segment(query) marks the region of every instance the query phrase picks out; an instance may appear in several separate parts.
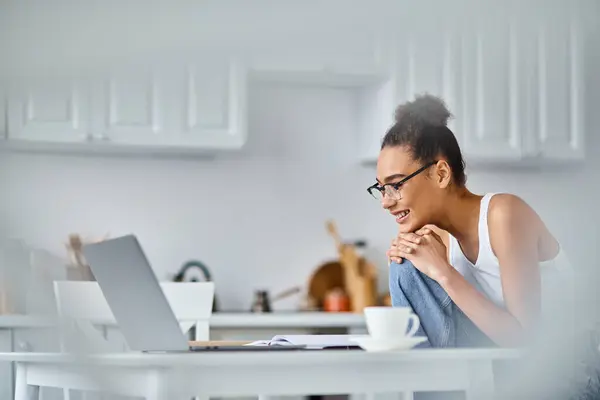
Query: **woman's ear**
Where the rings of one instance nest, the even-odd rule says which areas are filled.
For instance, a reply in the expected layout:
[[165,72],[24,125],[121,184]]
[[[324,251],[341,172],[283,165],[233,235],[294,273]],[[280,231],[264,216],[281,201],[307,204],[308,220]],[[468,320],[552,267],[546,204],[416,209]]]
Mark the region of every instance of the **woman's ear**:
[[450,167],[445,160],[439,160],[435,166],[435,170],[434,174],[436,182],[439,188],[443,189],[447,188],[450,184],[452,176],[452,172]]

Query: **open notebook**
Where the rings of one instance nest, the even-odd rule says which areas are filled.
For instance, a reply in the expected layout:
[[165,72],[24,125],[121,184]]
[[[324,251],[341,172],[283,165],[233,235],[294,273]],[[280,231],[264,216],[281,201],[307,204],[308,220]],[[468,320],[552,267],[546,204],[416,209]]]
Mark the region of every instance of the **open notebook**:
[[247,344],[250,346],[305,346],[306,348],[319,349],[346,348],[359,348],[356,342],[352,341],[351,338],[357,335],[277,335],[272,338],[273,339],[257,341]]

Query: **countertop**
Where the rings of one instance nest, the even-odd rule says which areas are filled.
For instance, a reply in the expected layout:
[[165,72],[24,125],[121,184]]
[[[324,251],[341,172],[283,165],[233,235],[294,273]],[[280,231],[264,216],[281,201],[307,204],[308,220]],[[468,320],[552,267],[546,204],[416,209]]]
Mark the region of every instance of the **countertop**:
[[[262,314],[225,312],[217,312],[212,315],[209,323],[211,328],[360,328],[365,326],[364,316],[362,314],[346,313],[304,312],[275,312]],[[28,315],[0,315],[0,329],[23,328],[35,328],[52,326],[56,321],[52,317]],[[99,323],[105,325],[114,325],[114,322]]]

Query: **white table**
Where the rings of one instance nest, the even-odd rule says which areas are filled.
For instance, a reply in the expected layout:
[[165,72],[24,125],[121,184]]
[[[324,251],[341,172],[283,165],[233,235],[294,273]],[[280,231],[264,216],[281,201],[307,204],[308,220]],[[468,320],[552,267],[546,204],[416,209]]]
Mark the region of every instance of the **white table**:
[[411,391],[465,390],[469,399],[488,399],[495,386],[491,362],[497,360],[516,359],[520,354],[515,350],[479,349],[420,349],[405,352],[373,353],[349,350],[270,352],[243,352],[156,354],[126,353],[80,356],[55,353],[0,353],[0,361],[15,361],[17,372],[15,394],[15,400],[28,400],[27,383],[34,388],[41,386],[62,387],[83,390],[111,390],[124,395],[143,396],[150,400],[184,398],[199,396],[287,395],[402,392]]
[[[326,328],[365,329],[366,325],[364,315],[355,313],[300,312],[282,312],[267,313],[245,313],[221,312],[213,313],[209,321],[211,329],[224,329],[239,328],[244,330],[256,328],[307,328],[311,329]],[[57,320],[47,316],[25,315],[0,315],[0,329],[53,327]],[[117,324],[113,321],[94,321],[100,325],[112,326]]]
[[[348,333],[353,334],[366,334],[366,325],[362,314],[349,313],[295,312],[278,311],[270,313],[217,312],[212,315],[210,321],[210,339],[215,340],[256,340],[269,338],[277,334]],[[55,328],[57,321],[50,316],[36,315],[0,315],[0,352],[56,352],[60,350],[58,332]],[[13,398],[14,371],[10,363],[0,361],[0,399]],[[101,328],[112,347],[117,351],[125,346],[125,340],[114,321],[93,321]],[[49,400],[63,400],[61,396],[44,392],[42,397]]]

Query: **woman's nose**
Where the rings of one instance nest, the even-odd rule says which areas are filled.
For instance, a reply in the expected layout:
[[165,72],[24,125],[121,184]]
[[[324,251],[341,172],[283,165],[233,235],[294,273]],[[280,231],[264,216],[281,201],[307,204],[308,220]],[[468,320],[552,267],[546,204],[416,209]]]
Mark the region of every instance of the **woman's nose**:
[[388,209],[394,205],[395,203],[396,202],[388,197],[390,196],[384,195],[381,201],[382,202],[382,206],[384,209]]

